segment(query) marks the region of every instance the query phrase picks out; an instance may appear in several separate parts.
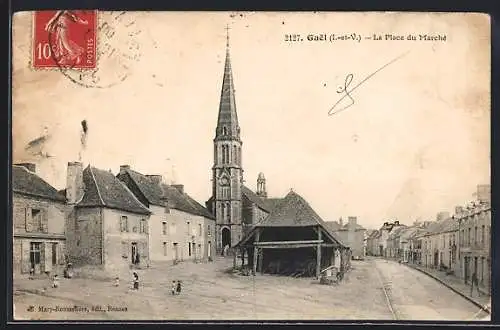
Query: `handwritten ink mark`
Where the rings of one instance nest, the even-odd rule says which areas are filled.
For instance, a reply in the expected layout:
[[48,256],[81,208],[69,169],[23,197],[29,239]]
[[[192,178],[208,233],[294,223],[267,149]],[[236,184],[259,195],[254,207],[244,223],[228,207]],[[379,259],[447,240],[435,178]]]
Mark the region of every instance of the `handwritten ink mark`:
[[[367,76],[357,84],[350,89],[347,88],[351,85],[354,75],[350,72],[346,77],[344,82],[344,86],[339,87],[337,91],[338,94],[344,94],[333,106],[328,113],[329,116],[336,114],[351,107],[355,102],[352,96],[352,92],[354,91],[365,82],[383,69],[405,56],[410,52],[408,51],[395,58]],[[346,98],[350,99],[350,104],[343,106],[345,107],[338,108],[338,106]]]

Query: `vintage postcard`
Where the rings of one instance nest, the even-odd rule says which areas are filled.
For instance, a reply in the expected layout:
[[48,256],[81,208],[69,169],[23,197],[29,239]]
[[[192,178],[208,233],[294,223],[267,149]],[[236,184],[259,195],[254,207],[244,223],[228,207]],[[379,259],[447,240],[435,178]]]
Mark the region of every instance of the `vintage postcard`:
[[92,10],[18,12],[13,16],[12,47],[12,223],[13,308],[15,321],[46,320],[384,320],[424,320],[469,321],[490,320],[491,284],[490,109],[490,17],[482,13],[325,12],[111,12]]

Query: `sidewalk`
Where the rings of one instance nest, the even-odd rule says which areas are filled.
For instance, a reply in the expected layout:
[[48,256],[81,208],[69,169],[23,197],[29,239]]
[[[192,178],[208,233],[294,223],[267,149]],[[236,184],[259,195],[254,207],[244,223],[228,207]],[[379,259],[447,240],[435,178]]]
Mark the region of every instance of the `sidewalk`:
[[485,290],[480,287],[481,296],[477,298],[477,292],[475,288],[473,292],[473,297],[470,296],[470,285],[463,283],[463,280],[456,277],[452,275],[447,275],[443,272],[438,270],[432,269],[428,269],[421,266],[416,265],[409,263],[404,263],[409,267],[413,268],[433,278],[461,296],[470,301],[477,306],[481,308],[491,314],[491,296],[483,291]]

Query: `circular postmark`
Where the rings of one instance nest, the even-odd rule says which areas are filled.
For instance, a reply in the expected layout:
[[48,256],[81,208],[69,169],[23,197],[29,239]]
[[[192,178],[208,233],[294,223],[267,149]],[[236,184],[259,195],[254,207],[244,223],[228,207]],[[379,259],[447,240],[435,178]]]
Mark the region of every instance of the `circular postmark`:
[[[77,56],[69,57],[65,59],[56,51],[52,52],[54,61],[59,71],[72,82],[85,88],[109,88],[126,80],[131,71],[131,67],[142,58],[139,37],[142,31],[136,24],[134,19],[125,12],[95,12],[95,24],[86,28],[85,35],[86,44],[79,47],[87,47],[86,57],[95,56],[95,65],[91,68],[80,66],[82,59]],[[65,34],[61,35],[61,31],[65,32],[64,27],[60,29],[49,29],[48,38],[51,49],[66,48],[71,47],[71,42]],[[90,11],[75,11],[71,13],[78,19],[78,13],[86,14]]]

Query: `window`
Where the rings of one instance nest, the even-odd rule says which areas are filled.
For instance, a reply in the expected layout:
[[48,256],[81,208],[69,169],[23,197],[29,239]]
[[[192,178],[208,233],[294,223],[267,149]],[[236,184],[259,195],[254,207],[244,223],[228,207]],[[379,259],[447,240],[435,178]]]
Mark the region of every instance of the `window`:
[[481,243],[484,244],[485,240],[485,225],[482,225],[481,232]]
[[474,231],[474,243],[477,244],[478,240],[478,228],[479,227],[475,226]]
[[191,235],[191,226],[189,220],[187,223],[187,227],[188,235]]
[[31,216],[34,228],[34,231],[40,232],[43,231],[42,217],[42,213],[41,210],[37,209],[32,209],[31,212]]
[[146,228],[147,224],[145,219],[141,219],[140,222],[140,233],[145,233],[147,232]]
[[198,227],[198,235],[201,236],[202,236],[202,224],[199,224]]
[[471,228],[468,228],[468,244],[470,247],[471,241]]
[[191,246],[191,242],[188,242],[188,254],[190,257],[192,253]]
[[227,128],[224,126],[222,130],[222,134],[225,135],[227,135]]
[[167,256],[167,252],[168,248],[167,246],[167,242],[163,242],[163,255],[166,256]]
[[123,232],[128,232],[128,220],[127,216],[121,216],[120,225],[120,231]]
[[41,242],[31,242],[30,245],[30,257],[31,265],[35,265],[40,264],[41,254]]
[[230,204],[228,203],[227,202],[226,207],[227,213],[226,211],[227,221],[229,223],[231,223],[231,213]]
[[207,227],[207,236],[211,236],[211,228],[209,224]]
[[167,235],[167,223],[168,222],[164,221],[162,223],[162,233],[163,235]]

